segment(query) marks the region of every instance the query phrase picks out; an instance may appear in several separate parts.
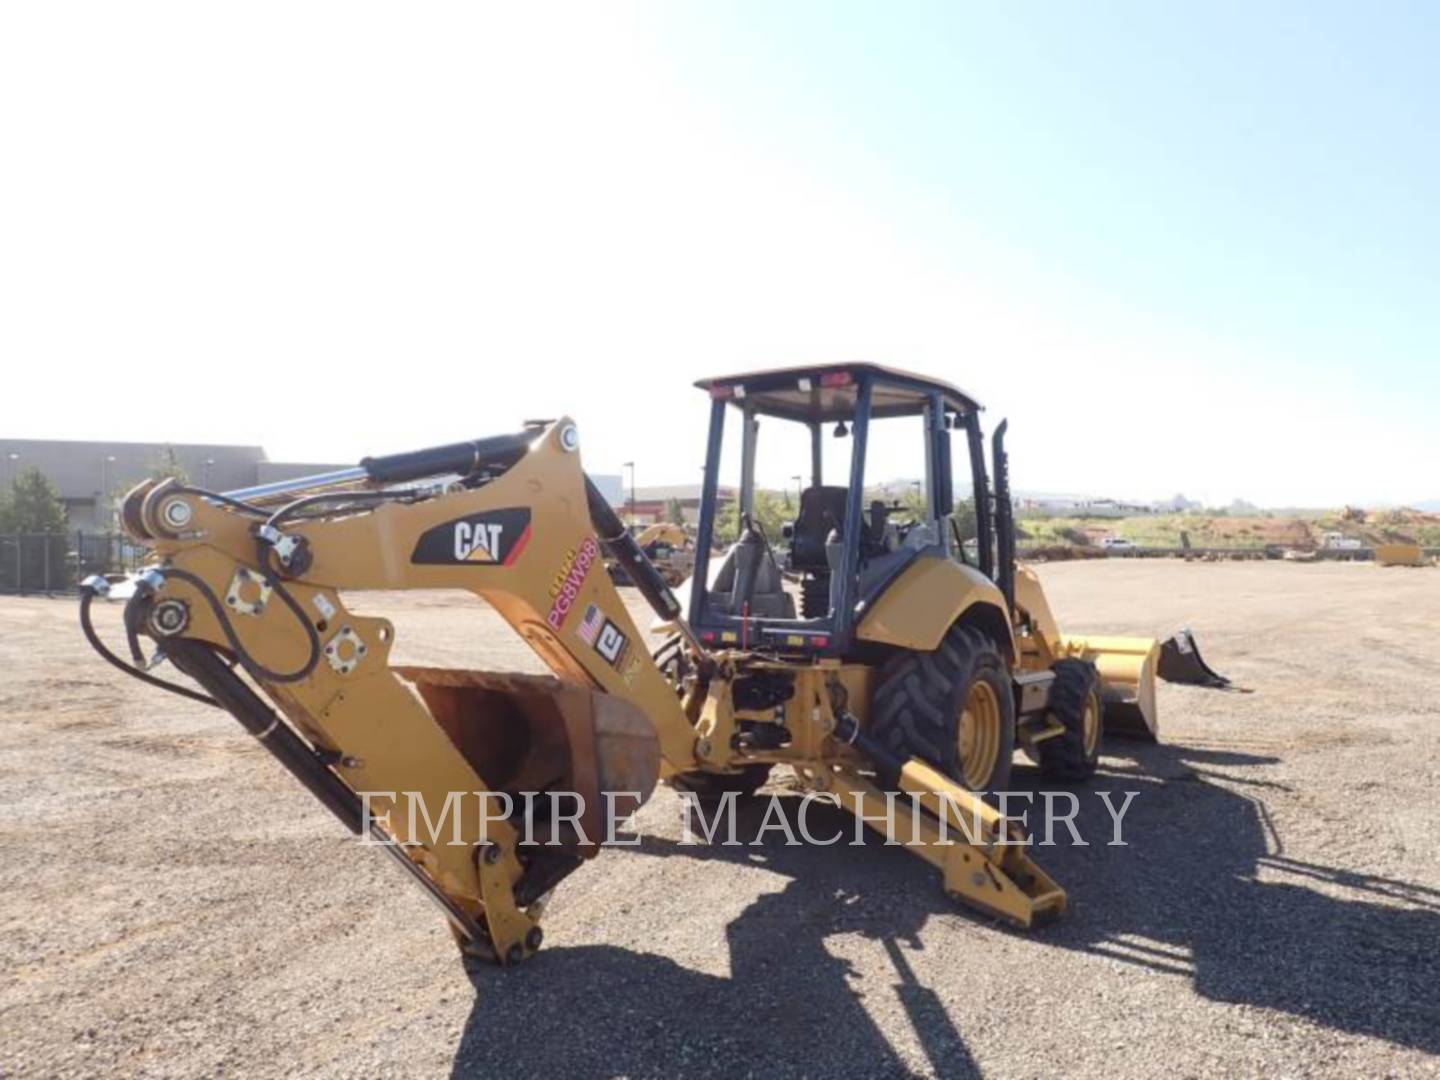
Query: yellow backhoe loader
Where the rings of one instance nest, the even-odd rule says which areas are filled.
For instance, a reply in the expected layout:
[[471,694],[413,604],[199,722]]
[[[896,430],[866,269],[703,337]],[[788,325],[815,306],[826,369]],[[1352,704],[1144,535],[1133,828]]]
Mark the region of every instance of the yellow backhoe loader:
[[[606,795],[646,799],[660,778],[701,798],[755,790],[776,764],[840,804],[940,869],[948,893],[1016,925],[1031,926],[1063,912],[1067,896],[1031,859],[983,793],[1004,789],[1016,748],[1031,754],[1046,776],[1074,782],[1094,772],[1106,723],[1155,737],[1155,677],[1169,656],[1176,678],[1211,680],[1192,641],[1065,637],[1034,574],[1016,565],[1002,422],[994,437],[989,476],[976,401],[950,385],[872,365],[848,364],[709,379],[710,425],[694,572],[683,607],[581,469],[578,427],[566,418],[508,435],[365,460],[353,469],[222,494],[171,480],[143,482],[122,503],[125,530],[153,552],[143,573],[122,582],[92,577],[82,588],[81,626],[108,661],[143,680],[226,709],[353,832],[374,836],[442,907],[465,951],[512,965],[540,947],[540,910],[561,879],[599,852]],[[359,590],[465,589],[486,600],[554,672],[554,678],[392,665],[393,624],[350,611],[346,596]],[[809,456],[809,484],[783,537],[766,537],[752,519],[760,419],[795,428]],[[895,506],[865,504],[867,444],[890,424],[909,431],[924,474],[924,507],[901,522]],[[712,554],[726,418],[739,423],[741,536],[723,555]],[[673,636],[653,654],[602,565],[616,559]],[[111,651],[93,628],[91,604],[100,595],[123,601],[128,658]],[[454,796],[474,794],[484,812],[455,814],[438,837],[405,812],[402,795],[438,811]],[[535,793],[576,793],[585,809],[567,816]],[[961,484],[973,493],[973,527],[952,513]],[[162,657],[200,689],[156,673]],[[844,460],[836,484],[822,474],[836,455]]]
[[[674,586],[680,584],[693,573],[694,555],[686,530],[682,524],[671,522],[656,522],[635,533],[636,544],[658,571],[667,584]],[[628,585],[632,583],[624,567],[618,560],[607,558],[606,567],[616,585]]]

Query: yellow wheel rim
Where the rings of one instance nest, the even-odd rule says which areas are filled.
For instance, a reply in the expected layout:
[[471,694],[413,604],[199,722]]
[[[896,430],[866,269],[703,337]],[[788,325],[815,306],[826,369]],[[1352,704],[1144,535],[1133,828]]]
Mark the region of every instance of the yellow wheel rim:
[[1082,720],[1082,733],[1084,750],[1087,760],[1094,758],[1098,750],[1100,735],[1100,726],[1101,708],[1097,695],[1092,693],[1087,695]]
[[994,773],[1000,749],[1002,724],[1000,703],[993,689],[987,682],[977,680],[970,688],[963,707],[958,728],[958,743],[961,779],[965,786],[973,790],[981,790],[987,785]]

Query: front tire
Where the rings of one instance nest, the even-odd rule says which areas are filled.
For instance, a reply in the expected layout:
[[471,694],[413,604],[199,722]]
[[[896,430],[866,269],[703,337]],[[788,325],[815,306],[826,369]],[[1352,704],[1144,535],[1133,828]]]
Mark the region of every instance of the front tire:
[[1100,747],[1103,736],[1103,705],[1100,698],[1098,672],[1091,662],[1066,658],[1051,665],[1056,678],[1051,688],[1050,709],[1053,716],[1064,728],[1064,733],[1039,742],[1036,748],[1043,779],[1059,781],[1085,781],[1094,775],[1098,766]]
[[1006,660],[994,641],[973,627],[956,626],[948,632],[938,648],[930,652],[908,651],[894,655],[882,668],[872,707],[871,734],[901,761],[916,755],[956,782],[974,791],[989,792],[1007,789],[1015,747],[1015,708]]

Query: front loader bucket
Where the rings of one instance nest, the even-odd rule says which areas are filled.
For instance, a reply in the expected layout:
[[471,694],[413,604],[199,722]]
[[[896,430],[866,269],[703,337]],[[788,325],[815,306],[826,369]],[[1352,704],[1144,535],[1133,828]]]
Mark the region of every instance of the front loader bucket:
[[1101,680],[1101,692],[1105,707],[1105,729],[1107,733],[1131,736],[1155,741],[1158,737],[1158,718],[1156,704],[1155,679],[1161,648],[1154,638],[1121,637],[1063,638],[1062,645],[1066,655],[1090,661],[1097,667]]
[[[416,688],[432,715],[490,790],[508,792],[513,802],[512,824],[542,844],[553,838],[585,857],[593,856],[606,836],[611,802],[616,817],[628,816],[648,798],[659,779],[660,747],[650,721],[640,709],[624,699],[544,676],[399,666],[393,670]],[[581,796],[579,832],[560,819],[577,811],[575,799],[564,792]],[[534,815],[526,833],[526,813]]]
[[1179,631],[1161,644],[1158,675],[1166,681],[1222,689],[1231,686],[1231,680],[1213,670],[1203,659],[1192,632],[1187,628]]

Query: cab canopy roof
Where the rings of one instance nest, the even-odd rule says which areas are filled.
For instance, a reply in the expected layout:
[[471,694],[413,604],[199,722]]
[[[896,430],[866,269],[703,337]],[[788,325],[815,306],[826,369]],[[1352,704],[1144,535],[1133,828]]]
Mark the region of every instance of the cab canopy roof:
[[871,415],[879,418],[922,414],[930,394],[939,392],[947,407],[962,415],[980,411],[981,406],[971,396],[948,383],[870,363],[847,363],[778,369],[701,379],[695,385],[719,400],[727,400],[740,407],[753,406],[755,412],[810,423],[849,419],[855,414],[860,382],[867,377],[872,383]]

